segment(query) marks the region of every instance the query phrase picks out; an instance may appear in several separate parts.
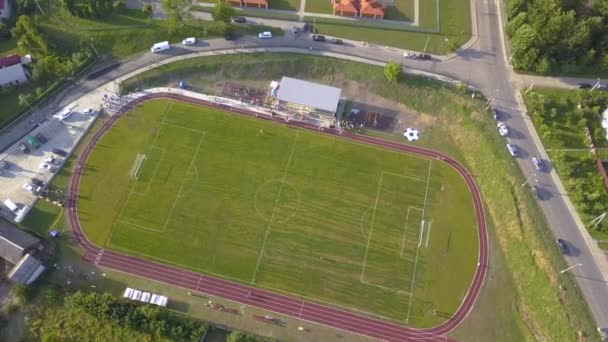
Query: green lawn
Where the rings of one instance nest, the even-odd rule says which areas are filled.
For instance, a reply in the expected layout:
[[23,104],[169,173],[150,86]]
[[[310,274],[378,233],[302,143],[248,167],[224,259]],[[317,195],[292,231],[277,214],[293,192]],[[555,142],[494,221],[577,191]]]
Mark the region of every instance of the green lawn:
[[305,11],[307,12],[314,13],[318,13],[333,14],[333,9],[332,4],[330,0],[306,0],[306,6]]
[[[385,19],[394,20],[410,21],[414,21],[415,17],[415,13],[414,0],[394,0],[394,4],[388,5],[385,14]],[[424,0],[420,0],[421,3],[426,1]],[[432,13],[436,13],[433,10]]]
[[[104,136],[88,161],[80,192],[79,211],[87,236],[97,244],[235,280],[364,311],[399,321],[407,319],[411,296],[410,325],[424,327],[436,325],[444,319],[433,315],[433,310],[454,313],[467,290],[476,266],[477,249],[476,226],[470,195],[460,176],[446,165],[429,160],[358,144],[319,134],[179,103],[155,100],[132,111]],[[135,181],[131,180],[129,173],[138,153],[147,155]]]
[[300,5],[300,0],[269,0],[269,8],[272,9],[282,10],[299,11]]

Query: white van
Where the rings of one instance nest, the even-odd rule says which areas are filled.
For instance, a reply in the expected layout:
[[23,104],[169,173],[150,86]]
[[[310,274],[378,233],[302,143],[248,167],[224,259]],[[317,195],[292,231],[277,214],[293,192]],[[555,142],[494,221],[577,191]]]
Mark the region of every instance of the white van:
[[267,39],[272,38],[272,33],[270,31],[267,31],[259,33],[258,37],[261,39]]
[[196,38],[192,37],[188,38],[185,38],[182,42],[183,45],[194,45],[196,42]]
[[153,45],[150,52],[155,53],[162,51],[170,49],[170,46],[168,41],[163,41],[165,42],[160,42]]

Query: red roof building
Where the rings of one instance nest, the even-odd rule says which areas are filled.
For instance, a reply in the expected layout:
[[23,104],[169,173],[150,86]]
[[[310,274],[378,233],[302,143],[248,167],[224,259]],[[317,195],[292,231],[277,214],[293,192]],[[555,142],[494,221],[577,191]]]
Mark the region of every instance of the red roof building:
[[240,0],[224,0],[224,2],[228,5],[242,7],[243,5],[242,1]]
[[18,55],[14,54],[13,55],[3,56],[5,57],[0,57],[0,68],[3,68],[11,66],[18,64],[21,64],[21,59]]
[[357,16],[358,10],[356,5],[356,0],[334,0],[332,1],[333,7],[333,14],[336,15],[340,15]]
[[386,6],[379,3],[375,0],[360,0],[360,17],[372,17],[375,19],[380,18],[378,19],[383,19],[385,12]]
[[268,8],[268,1],[266,0],[243,0],[243,3],[245,7],[251,7],[264,8]]

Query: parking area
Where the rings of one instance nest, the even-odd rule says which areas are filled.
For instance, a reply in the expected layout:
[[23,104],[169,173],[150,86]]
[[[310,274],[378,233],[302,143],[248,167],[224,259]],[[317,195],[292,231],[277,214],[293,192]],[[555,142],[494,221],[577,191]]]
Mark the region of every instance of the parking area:
[[5,216],[19,223],[40,196],[45,194],[45,187],[54,176],[95,120],[99,112],[100,102],[96,96],[88,96],[65,108],[48,118],[32,131],[0,155],[0,215]]

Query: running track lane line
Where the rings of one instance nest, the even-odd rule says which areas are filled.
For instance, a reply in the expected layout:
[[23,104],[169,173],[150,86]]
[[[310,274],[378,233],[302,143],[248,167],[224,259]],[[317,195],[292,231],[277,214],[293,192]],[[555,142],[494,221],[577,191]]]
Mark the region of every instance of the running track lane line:
[[[183,102],[215,108],[260,119],[285,123],[285,121],[246,110],[170,93],[157,93],[138,98],[123,106],[119,112],[109,119],[93,137],[81,154],[71,179],[68,201],[68,220],[74,237],[85,252],[84,259],[100,266],[196,291],[213,295],[234,301],[317,323],[360,334],[389,341],[448,341],[446,335],[464,320],[472,308],[483,284],[487,270],[489,248],[484,210],[479,190],[473,178],[467,170],[454,159],[439,152],[419,147],[392,142],[344,131],[340,132],[334,129],[325,129],[324,133],[352,140],[378,146],[400,152],[406,152],[445,162],[456,170],[462,177],[472,195],[477,221],[479,246],[477,267],[470,286],[458,310],[447,320],[436,327],[424,329],[415,329],[339,309],[252,287],[154,262],[99,248],[90,242],[84,234],[77,215],[77,196],[82,171],[93,148],[100,139],[124,113],[143,102],[161,98],[178,100]],[[319,131],[319,127],[299,122],[288,122],[288,126],[310,130]]]

